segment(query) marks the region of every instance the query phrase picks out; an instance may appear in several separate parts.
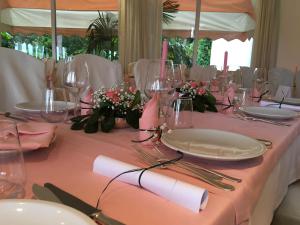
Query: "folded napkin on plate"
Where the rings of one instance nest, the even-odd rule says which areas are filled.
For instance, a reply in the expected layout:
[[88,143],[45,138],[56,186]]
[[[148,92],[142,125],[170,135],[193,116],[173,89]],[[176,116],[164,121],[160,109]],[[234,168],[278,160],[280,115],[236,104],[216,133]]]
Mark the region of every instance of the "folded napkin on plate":
[[[159,123],[159,94],[157,93],[155,93],[153,97],[145,104],[142,116],[141,117],[139,120],[139,128],[148,130],[151,129],[155,129],[158,127]],[[149,132],[145,131],[140,131],[140,132],[139,136],[140,140],[144,140],[150,137],[151,135]],[[145,144],[146,144],[146,142],[142,142]]]
[[49,147],[49,146],[53,140],[55,134],[56,126],[56,125],[51,124],[47,123],[29,122],[27,123],[21,123],[17,125],[20,139],[21,147],[22,150],[25,151],[34,150],[40,148],[44,148]]
[[[261,101],[260,102],[260,106],[265,106],[277,108],[279,107],[279,103],[278,102],[268,101],[263,100]],[[286,109],[294,110],[295,111],[299,111],[300,113],[300,106],[293,105],[287,104],[283,104],[282,103],[281,108]]]
[[[170,201],[180,205],[195,212],[198,212],[206,207],[208,199],[208,194],[207,190],[178,180],[149,171],[143,173],[141,180],[141,185],[146,189]],[[95,160],[93,166],[93,172],[112,178],[121,173],[130,170],[138,168],[138,167],[104,156],[100,155]],[[124,174],[117,178],[119,180],[133,185],[140,186],[138,181],[141,171]]]

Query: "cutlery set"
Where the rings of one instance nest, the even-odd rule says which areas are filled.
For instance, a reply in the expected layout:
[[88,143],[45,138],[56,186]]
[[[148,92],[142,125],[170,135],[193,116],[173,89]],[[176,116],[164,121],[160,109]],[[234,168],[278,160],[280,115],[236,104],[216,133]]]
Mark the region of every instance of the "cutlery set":
[[36,185],[38,184],[33,184],[32,188],[33,194],[34,192],[35,197],[41,200],[49,201],[63,204],[71,207],[76,209],[80,211],[88,216],[96,222],[103,225],[124,225],[124,223],[122,223],[114,219],[103,214],[99,209],[92,206],[80,199],[61,189],[50,183],[45,183],[44,186]]
[[[162,168],[168,169],[191,176],[209,184],[217,188],[228,191],[234,191],[235,187],[230,184],[222,182],[222,180],[227,180],[231,182],[235,182],[238,183],[242,181],[241,179],[230,176],[210,169],[208,169],[192,163],[184,161],[178,161],[173,164]],[[161,152],[155,155],[147,152],[136,146],[134,146],[138,157],[143,163],[147,163],[149,166],[154,165],[160,162],[170,160],[159,150],[157,151]]]
[[266,119],[258,118],[250,116],[249,116],[239,113],[236,114],[234,114],[236,119],[237,118],[242,120],[255,121],[262,122],[275,125],[282,126],[291,126],[291,125],[284,122],[277,121]]

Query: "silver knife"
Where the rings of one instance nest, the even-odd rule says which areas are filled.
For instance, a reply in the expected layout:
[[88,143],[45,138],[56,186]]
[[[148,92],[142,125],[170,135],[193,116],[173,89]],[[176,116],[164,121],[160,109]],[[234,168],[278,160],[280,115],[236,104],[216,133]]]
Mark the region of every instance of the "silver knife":
[[[125,225],[125,224],[103,214],[99,209],[92,206],[80,199],[61,189],[50,183],[46,183],[45,182],[44,187],[39,186],[45,190],[43,191],[47,192],[49,191],[62,203],[78,210],[82,212],[87,215],[95,221],[101,224],[106,225]],[[49,194],[50,193],[41,195],[38,190],[38,192],[36,192],[37,189],[35,184],[32,189],[35,194],[37,193],[37,197],[39,198],[38,195],[42,198],[40,199],[51,201],[55,201],[54,198]]]

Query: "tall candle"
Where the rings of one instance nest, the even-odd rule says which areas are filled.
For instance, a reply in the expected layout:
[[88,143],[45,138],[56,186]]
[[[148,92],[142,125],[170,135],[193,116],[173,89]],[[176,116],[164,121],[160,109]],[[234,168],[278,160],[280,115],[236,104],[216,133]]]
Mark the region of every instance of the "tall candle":
[[165,62],[167,58],[168,50],[168,42],[165,38],[162,45],[162,53],[161,60],[160,73],[160,77],[163,78],[165,77]]
[[228,60],[228,53],[229,52],[225,51],[224,56],[224,61],[223,70],[223,74],[227,74],[228,70],[227,62]]

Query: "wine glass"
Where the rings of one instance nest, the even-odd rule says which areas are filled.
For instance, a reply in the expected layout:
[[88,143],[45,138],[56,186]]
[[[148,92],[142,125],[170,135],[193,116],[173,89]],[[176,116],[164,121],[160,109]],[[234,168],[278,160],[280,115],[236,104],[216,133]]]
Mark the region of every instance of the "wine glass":
[[163,60],[157,59],[159,60],[151,60],[148,65],[147,70],[147,76],[145,84],[144,92],[146,97],[146,101],[152,98],[154,94],[158,94],[159,96],[160,115],[165,119],[167,115],[167,110],[170,105],[173,95],[175,91],[175,86],[174,71],[173,62],[170,60]]
[[25,180],[25,175],[23,154],[20,148],[20,142],[17,127],[15,121],[5,120],[0,120],[0,199],[17,198],[23,198],[25,194],[24,188]]
[[64,86],[69,94],[72,95],[69,97],[73,98],[75,105],[74,111],[74,115],[77,116],[80,114],[80,97],[83,92],[89,88],[89,71],[88,66],[86,61],[76,60],[70,57],[68,57],[66,61],[64,71],[63,78]]
[[62,122],[67,118],[68,112],[68,104],[66,100],[65,88],[47,88],[44,93],[42,106],[41,109],[41,117],[47,121],[48,122],[53,123]]
[[192,124],[193,104],[192,98],[188,97],[179,97],[172,102],[172,109],[170,109],[170,117],[167,118],[167,127],[171,129],[173,129],[192,128],[193,124]]

